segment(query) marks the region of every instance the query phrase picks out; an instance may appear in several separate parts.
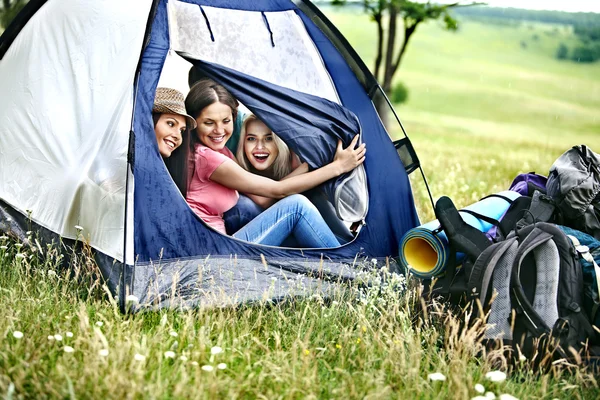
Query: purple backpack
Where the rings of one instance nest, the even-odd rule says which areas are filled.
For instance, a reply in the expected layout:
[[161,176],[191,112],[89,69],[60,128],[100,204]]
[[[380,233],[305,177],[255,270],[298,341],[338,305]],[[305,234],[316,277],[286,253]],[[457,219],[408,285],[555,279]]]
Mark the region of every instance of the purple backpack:
[[519,174],[513,181],[508,190],[514,191],[524,196],[533,196],[534,191],[537,190],[544,194],[546,194],[547,177],[539,175],[534,172],[528,172],[530,173]]
[[[537,190],[546,195],[546,189],[547,177],[539,175],[534,172],[530,172],[528,173],[520,174],[514,179],[509,188],[510,191],[514,191],[524,196],[532,197],[535,191]],[[498,226],[493,226],[486,234],[489,240],[494,242],[499,239],[503,239],[503,237],[499,235]],[[500,220],[504,219],[504,215],[499,219]]]

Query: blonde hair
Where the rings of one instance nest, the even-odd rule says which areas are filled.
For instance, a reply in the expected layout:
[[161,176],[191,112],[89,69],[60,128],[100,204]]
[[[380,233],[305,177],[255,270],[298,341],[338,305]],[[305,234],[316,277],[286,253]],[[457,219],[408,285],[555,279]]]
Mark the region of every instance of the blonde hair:
[[[274,142],[278,150],[278,155],[270,168],[271,173],[268,177],[276,180],[280,180],[291,173],[292,167],[291,163],[292,159],[291,153],[288,146],[273,131],[272,133]],[[263,175],[265,174],[254,169],[245,154],[244,145],[246,138],[247,125],[253,121],[257,121],[262,122],[253,114],[248,114],[244,119],[241,130],[236,155],[237,160],[240,166],[246,170],[253,173]]]

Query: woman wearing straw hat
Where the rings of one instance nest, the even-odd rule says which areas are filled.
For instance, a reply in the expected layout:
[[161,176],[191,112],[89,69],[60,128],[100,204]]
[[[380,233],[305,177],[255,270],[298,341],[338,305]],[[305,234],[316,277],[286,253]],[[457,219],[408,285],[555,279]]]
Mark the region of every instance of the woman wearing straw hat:
[[163,87],[159,87],[156,92],[152,114],[159,153],[160,153],[164,160],[168,170],[176,184],[184,196],[186,195],[187,179],[187,164],[189,157],[189,146],[180,146],[184,142],[189,143],[189,132],[196,128],[196,120],[186,113],[183,94],[175,89]]

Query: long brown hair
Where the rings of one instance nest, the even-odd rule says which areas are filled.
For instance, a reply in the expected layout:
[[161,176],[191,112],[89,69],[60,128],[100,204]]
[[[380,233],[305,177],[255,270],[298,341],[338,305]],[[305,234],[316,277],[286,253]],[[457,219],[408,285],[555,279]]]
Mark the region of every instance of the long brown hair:
[[[202,78],[195,83],[191,88],[185,100],[186,112],[194,118],[197,118],[201,113],[204,108],[218,102],[225,104],[231,108],[234,125],[238,115],[238,109],[239,103],[235,97],[224,87],[213,80],[208,78]],[[196,143],[198,140],[197,135],[192,135],[192,143]]]
[[[170,157],[163,159],[168,171],[177,187],[185,198],[187,193],[188,177],[188,164],[190,156],[190,130],[187,126],[182,135],[182,145],[180,146],[172,152]],[[155,128],[162,113],[152,112],[153,123]]]

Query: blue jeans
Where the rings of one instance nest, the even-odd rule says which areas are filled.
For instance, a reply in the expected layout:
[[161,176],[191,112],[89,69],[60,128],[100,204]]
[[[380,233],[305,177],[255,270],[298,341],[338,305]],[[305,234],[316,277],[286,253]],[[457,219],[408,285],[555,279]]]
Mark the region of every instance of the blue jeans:
[[236,238],[259,244],[278,246],[289,236],[293,235],[299,247],[308,248],[329,248],[338,247],[340,244],[316,208],[306,197],[297,194],[282,199],[270,207],[232,236]]
[[223,217],[227,234],[232,235],[239,230],[265,210],[263,209],[248,197],[240,193],[237,204],[231,209],[224,213]]

